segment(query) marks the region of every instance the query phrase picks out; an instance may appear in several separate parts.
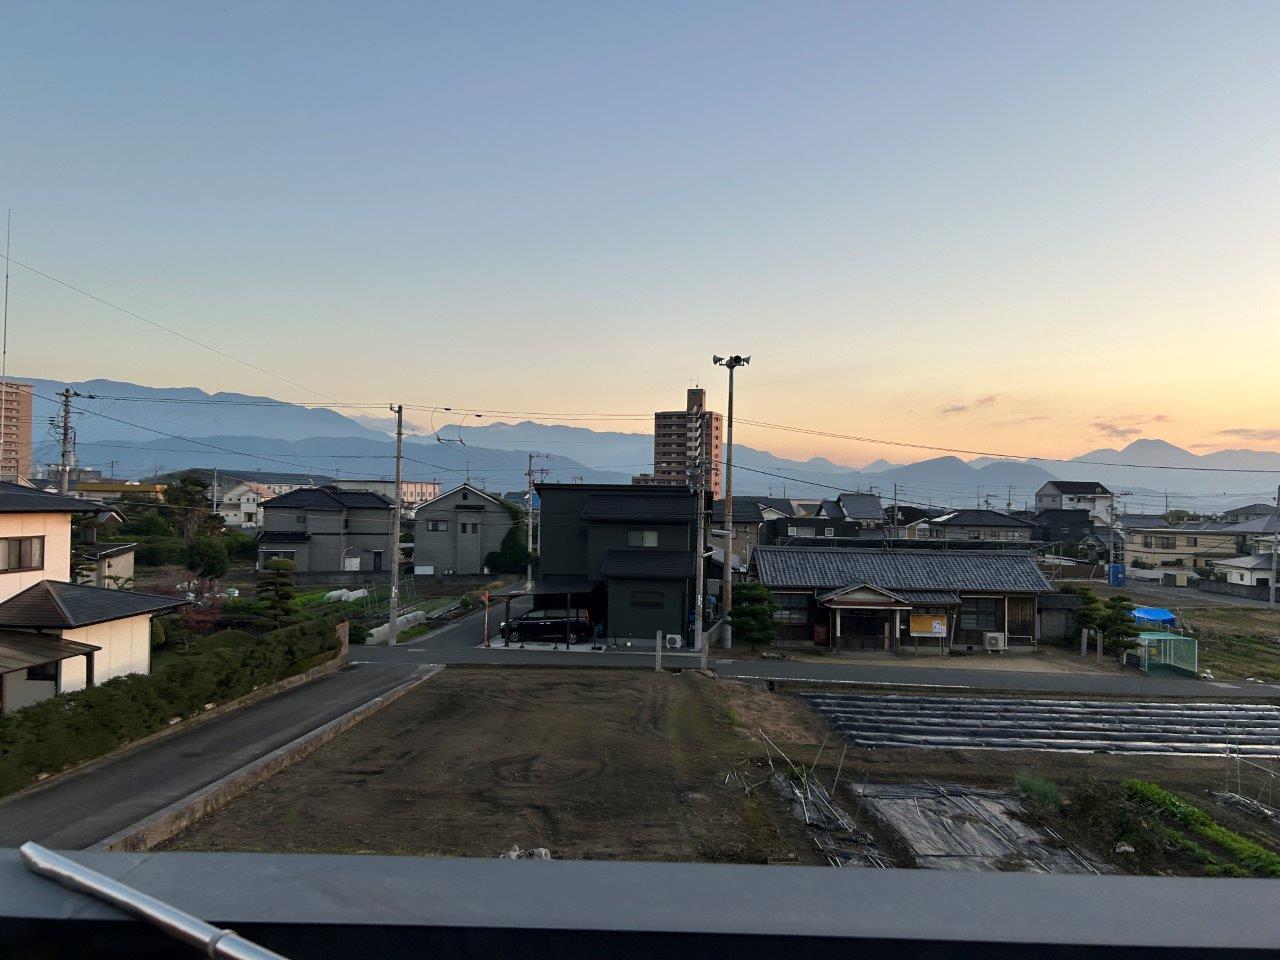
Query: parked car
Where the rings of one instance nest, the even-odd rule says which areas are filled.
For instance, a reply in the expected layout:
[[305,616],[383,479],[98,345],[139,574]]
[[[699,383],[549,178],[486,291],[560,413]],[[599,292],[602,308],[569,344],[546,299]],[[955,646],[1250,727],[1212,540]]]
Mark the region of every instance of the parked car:
[[570,642],[586,642],[593,638],[593,630],[588,609],[573,609],[537,609],[531,610],[510,621],[504,621],[499,628],[500,635],[509,642],[532,641],[564,641],[567,619]]

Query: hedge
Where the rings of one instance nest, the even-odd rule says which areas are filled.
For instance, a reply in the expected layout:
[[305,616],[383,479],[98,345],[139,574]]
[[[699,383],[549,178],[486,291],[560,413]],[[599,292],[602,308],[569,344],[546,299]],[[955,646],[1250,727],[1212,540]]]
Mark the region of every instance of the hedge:
[[163,729],[175,719],[198,715],[208,704],[230,701],[260,686],[292,676],[328,658],[337,650],[336,619],[319,619],[254,637],[252,644],[194,651],[148,675],[127,675],[72,693],[62,694],[0,718],[0,797],[27,786],[41,774],[52,773],[107,753],[127,743]]

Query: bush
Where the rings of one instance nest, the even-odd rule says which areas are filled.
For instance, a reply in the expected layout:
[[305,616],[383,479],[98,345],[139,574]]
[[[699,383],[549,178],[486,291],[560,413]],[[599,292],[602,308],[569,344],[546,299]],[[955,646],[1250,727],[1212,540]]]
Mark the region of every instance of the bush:
[[259,575],[257,589],[258,598],[263,602],[265,616],[276,624],[282,624],[293,618],[297,612],[293,579],[294,563],[288,560],[274,559],[265,563],[264,569]]
[[744,582],[734,590],[731,622],[735,640],[750,643],[753,649],[762,644],[772,643],[777,638],[777,626],[773,616],[779,608],[772,595],[764,585],[756,582]]
[[165,626],[161,618],[156,617],[152,619],[150,626],[150,645],[152,652],[165,646],[166,640]]
[[187,558],[187,551],[180,537],[157,537],[140,541],[135,554],[135,561],[138,566],[156,566],[184,564]]
[[172,718],[196,715],[209,703],[224,702],[243,695],[261,685],[281,680],[331,656],[337,649],[334,620],[319,619],[256,637],[233,630],[213,635],[185,655],[151,674],[122,676],[74,693],[62,694],[0,718],[0,796],[29,785],[40,773],[51,773],[95,757],[166,727]]
[[226,573],[230,565],[226,548],[218,538],[206,535],[196,537],[188,554],[186,562],[188,568],[201,577],[217,579]]

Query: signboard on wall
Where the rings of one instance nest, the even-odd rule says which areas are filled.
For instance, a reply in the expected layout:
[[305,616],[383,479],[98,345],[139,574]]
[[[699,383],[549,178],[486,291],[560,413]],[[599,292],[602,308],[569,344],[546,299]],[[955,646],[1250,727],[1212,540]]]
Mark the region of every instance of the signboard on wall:
[[947,614],[911,614],[910,619],[910,632],[912,636],[917,636],[937,638],[947,638],[948,632]]

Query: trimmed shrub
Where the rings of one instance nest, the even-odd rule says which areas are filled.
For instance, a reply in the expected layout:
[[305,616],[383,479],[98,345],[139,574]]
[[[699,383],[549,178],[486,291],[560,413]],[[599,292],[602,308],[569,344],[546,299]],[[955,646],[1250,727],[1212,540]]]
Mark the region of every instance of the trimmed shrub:
[[21,789],[38,777],[93,758],[166,727],[172,719],[194,716],[210,703],[221,703],[243,695],[262,685],[284,679],[332,657],[337,649],[334,619],[318,619],[256,637],[237,631],[227,631],[205,638],[209,641],[151,674],[122,676],[87,689],[51,698],[0,718],[0,796]]

